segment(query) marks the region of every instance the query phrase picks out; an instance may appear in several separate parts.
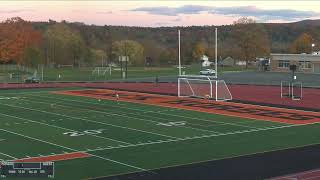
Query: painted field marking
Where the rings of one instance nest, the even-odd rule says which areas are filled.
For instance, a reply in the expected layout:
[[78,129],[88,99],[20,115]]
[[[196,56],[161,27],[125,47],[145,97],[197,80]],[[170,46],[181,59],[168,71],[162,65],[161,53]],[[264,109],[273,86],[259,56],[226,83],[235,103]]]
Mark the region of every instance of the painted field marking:
[[[149,120],[142,118],[133,117],[125,115],[123,115],[115,113],[99,111],[97,110],[87,109],[86,106],[79,105],[82,107],[84,107],[85,108],[75,107],[78,109],[85,109],[85,110],[94,112],[106,114],[111,115],[117,116],[124,117],[132,119],[136,119],[137,120],[149,122],[156,123],[156,124],[160,122],[158,121],[154,121],[149,119]],[[190,129],[201,131],[214,133],[218,133],[220,132],[209,130],[208,130],[197,128],[185,126],[176,126],[178,127]],[[51,104],[48,102],[40,101],[26,100],[25,101],[35,102],[33,103],[38,103]],[[62,104],[61,101],[60,102],[56,102],[56,106],[69,107],[65,105],[60,105]],[[153,116],[148,116],[150,117],[159,119],[161,119]],[[136,113],[126,113],[128,114],[132,114],[137,115]],[[166,119],[160,118],[164,120]]]
[[0,96],[0,100],[4,100],[17,99],[24,98],[22,97],[13,97],[9,96],[11,97],[4,96]]
[[100,134],[105,130],[107,129],[98,129],[96,130],[86,130],[81,132],[77,131],[66,132],[62,134],[67,135],[68,135],[72,137],[76,137],[80,136],[94,134],[92,135],[99,134]]
[[[139,96],[144,96],[148,95],[156,99],[151,100],[141,101],[135,100],[131,98],[125,98],[120,101],[135,102],[141,104],[152,104],[158,106],[176,108],[181,108],[190,110],[194,110],[199,112],[203,112],[228,116],[235,117],[245,118],[249,119],[260,120],[275,122],[281,122],[285,124],[300,124],[318,122],[320,115],[316,112],[310,112],[315,115],[308,115],[310,113],[305,111],[294,112],[289,109],[283,109],[283,113],[289,117],[291,117],[291,119],[282,118],[282,116],[274,116],[269,114],[270,112],[275,112],[273,107],[268,107],[260,108],[256,106],[247,104],[243,104],[243,107],[238,107],[245,109],[247,113],[241,111],[224,110],[219,108],[214,108],[208,109],[206,105],[204,106],[199,106],[204,103],[202,101],[189,98],[185,100],[180,100],[176,97],[172,97],[167,96],[169,101],[164,101],[160,96],[143,93],[131,92],[126,91],[122,91],[125,95],[134,96],[132,97]],[[60,94],[86,97],[97,98],[102,96],[98,94],[90,94],[80,93],[83,92],[79,90],[77,91],[67,91],[53,92],[56,94]],[[229,107],[236,108],[232,106],[240,106],[231,102],[225,102],[225,104],[205,103],[206,104],[216,105],[224,107],[225,105]],[[313,121],[307,122],[294,116],[296,114],[300,116],[306,115],[306,118]],[[110,90],[95,89],[97,90],[91,90],[101,93],[108,93],[113,92]],[[259,113],[253,112],[248,109],[249,107],[254,109],[258,108],[257,110],[262,112],[265,111],[269,112],[269,113]],[[187,103],[195,103],[195,106],[191,105],[184,105]],[[299,120],[297,121],[289,121],[291,120]],[[267,120],[265,116],[268,116]],[[184,101],[185,103],[180,103]],[[252,112],[251,114],[248,112]]]
[[[182,138],[175,139],[171,139],[159,141],[155,141],[144,143],[140,143],[132,145],[126,145],[122,147],[110,147],[95,149],[89,152],[94,152],[96,151],[114,149],[125,148],[141,146],[157,144],[160,144],[174,142],[178,142],[182,141],[199,139],[224,136],[230,135],[234,135],[247,133],[256,132],[267,131],[271,130],[287,128],[300,126],[311,125],[309,124],[294,124],[292,125],[283,126],[279,127],[267,128],[254,129],[241,131],[224,133],[207,135],[198,136]],[[314,124],[316,124],[315,122]]]
[[[125,118],[136,119],[142,121],[157,123],[159,122],[157,121],[149,120],[141,118],[133,117],[119,114],[115,113],[111,113],[100,111],[89,109],[88,110],[86,106],[83,106],[79,105],[82,107],[86,107],[85,108],[85,110],[95,112],[111,115],[116,116],[127,117]],[[196,128],[185,126],[180,126],[183,128],[191,129],[196,130],[208,132],[215,133],[220,133],[218,132],[209,130],[199,129],[201,128]],[[39,103],[50,104],[50,103],[42,101],[24,100],[27,101],[33,102],[35,103]],[[69,106],[61,105],[61,101],[59,102],[58,102],[55,101],[56,106],[68,107]],[[126,113],[128,114],[132,114],[136,115],[136,113]],[[150,116],[148,117],[156,118],[158,117]],[[81,109],[80,107],[76,107],[77,109]]]
[[[164,115],[168,115],[177,117],[184,118],[193,119],[202,121],[215,123],[220,124],[237,126],[242,127],[251,128],[255,128],[257,127],[233,123],[224,122],[219,120],[219,121],[203,119],[202,118],[198,118],[187,116],[178,115],[174,114],[164,113],[152,111],[143,110],[143,109],[132,108],[121,106],[105,104],[103,104],[103,105],[111,107],[114,107],[122,109],[127,109],[139,111],[150,113],[155,113]],[[87,101],[77,100],[66,99],[56,98],[48,96],[46,96],[46,98],[57,99],[55,100],[65,101],[69,101],[85,103],[92,104],[100,105],[102,104]],[[164,106],[160,106],[163,107],[170,108],[175,110],[177,111],[181,111],[181,109],[179,108],[170,107]],[[34,96],[36,95],[32,95],[30,96],[41,97],[45,97],[43,96],[38,96],[40,95]],[[262,120],[252,119],[255,121],[260,121]],[[143,103],[137,103],[140,104],[145,104]],[[130,103],[134,103],[136,102],[132,102]],[[151,104],[146,104],[149,105]],[[83,97],[85,97],[84,95]]]
[[177,126],[183,126],[187,124],[186,121],[178,121],[174,122],[168,122],[164,123],[160,122],[157,124],[155,125],[168,126],[166,127]]
[[0,155],[3,155],[10,158],[15,159],[17,158],[13,156],[11,156],[11,155],[0,152]]
[[12,161],[17,162],[44,162],[57,161],[61,161],[74,159],[85,158],[91,157],[92,156],[87,153],[78,152],[75,152],[71,153],[67,153],[59,154],[51,153],[48,155],[44,155],[38,154],[41,156],[36,156],[30,157],[32,156],[25,156],[28,158],[16,159]]
[[[84,152],[75,149],[60,145],[50,142],[39,139],[32,137],[21,134],[14,132],[3,129],[0,129],[0,131],[2,131],[19,136],[33,140],[48,144],[65,149],[67,149],[76,152]],[[149,170],[145,169],[135,166],[131,165],[118,161],[103,157],[96,155],[87,153],[90,155],[104,160],[112,162],[123,165],[129,167],[139,170],[143,171],[147,171]],[[86,153],[85,151],[84,153]],[[16,157],[15,159],[17,159]]]
[[31,108],[21,107],[23,106],[18,106],[7,104],[0,103],[1,104],[6,106],[19,108],[24,109],[35,111],[36,111],[49,114],[57,115],[59,116],[71,118],[80,120],[85,121],[97,123],[120,128],[127,129],[135,131],[143,132],[145,133],[152,134],[160,136],[174,138],[178,138],[176,137],[170,136],[158,133],[146,131],[138,129],[126,127],[124,126],[120,126],[108,123],[101,122],[95,121],[88,119],[81,118],[72,116],[70,116],[62,114],[50,112],[39,110]]
[[[0,115],[3,115],[4,116],[13,118],[22,120],[31,122],[40,124],[45,125],[47,126],[56,128],[70,131],[73,131],[77,132],[78,131],[74,130],[58,126],[44,123],[36,121],[35,121],[28,119],[19,117],[6,114],[2,113],[0,113]],[[105,139],[120,143],[127,144],[132,144],[127,142],[121,141],[120,141],[113,139],[105,137],[99,136],[92,134],[88,134],[88,135],[103,139]]]

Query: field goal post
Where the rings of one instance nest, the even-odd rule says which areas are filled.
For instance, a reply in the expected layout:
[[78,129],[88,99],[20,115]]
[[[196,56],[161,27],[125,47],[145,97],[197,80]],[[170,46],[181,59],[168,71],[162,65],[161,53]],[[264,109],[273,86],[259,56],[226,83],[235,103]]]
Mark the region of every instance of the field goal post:
[[112,68],[110,67],[95,67],[92,72],[92,75],[96,75],[101,76],[108,74],[111,75],[112,73]]
[[232,95],[229,89],[224,80],[220,80],[213,76],[190,75],[189,75],[183,75],[178,77],[178,97],[193,97],[207,99],[212,99],[216,101],[223,101],[232,100]]

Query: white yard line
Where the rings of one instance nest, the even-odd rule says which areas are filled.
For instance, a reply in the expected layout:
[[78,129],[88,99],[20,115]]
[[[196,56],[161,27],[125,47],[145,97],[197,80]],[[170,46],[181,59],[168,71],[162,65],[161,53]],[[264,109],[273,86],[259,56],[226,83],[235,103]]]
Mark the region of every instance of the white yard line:
[[291,125],[276,127],[265,128],[246,130],[238,131],[225,133],[208,135],[197,136],[186,138],[173,139],[158,141],[151,142],[145,143],[141,143],[133,145],[130,145],[118,147],[112,147],[100,148],[88,151],[85,152],[92,152],[104,150],[115,149],[119,149],[133,147],[151,145],[156,144],[160,144],[173,142],[177,142],[191,140],[207,138],[224,136],[231,135],[243,134],[248,133],[266,131],[278,129],[288,128],[292,127],[301,126],[307,125],[308,124],[303,124],[301,125]]
[[17,159],[17,158],[8,154],[7,154],[0,152],[0,155],[3,155],[12,159]]
[[[85,108],[81,108],[77,107],[80,105],[77,105],[78,106],[74,108],[90,111],[105,114],[111,115],[124,117],[132,119],[134,119],[142,121],[150,122],[155,123],[159,123],[159,121],[156,121],[150,120],[150,118],[156,118],[158,119],[160,118],[150,116],[148,116],[149,118],[148,118],[149,120],[141,118],[126,116],[128,115],[123,115],[115,113],[106,112],[95,110],[89,109],[88,110],[86,106],[81,105],[80,106]],[[220,133],[216,131],[207,130],[198,128],[196,128],[185,126],[177,126],[175,127],[190,129],[206,132],[215,133]],[[41,101],[25,100],[25,99],[22,101],[27,101],[37,103],[49,104],[48,105],[52,104],[52,103]],[[68,107],[70,106],[62,105],[60,104],[62,104],[60,100],[60,102],[55,101],[55,105],[57,106]],[[129,113],[127,112],[123,114],[131,114],[138,115],[140,114],[133,113]],[[162,120],[166,120],[162,118],[161,118]],[[142,116],[144,115],[139,115]]]
[[[29,139],[37,141],[48,144],[65,149],[67,149],[76,152],[84,152],[75,149],[60,145],[50,142],[35,138],[21,134],[7,130],[3,129],[0,129],[0,131],[2,131],[19,136]],[[149,170],[145,169],[135,166],[131,165],[121,162],[107,158],[100,156],[88,153],[90,155],[98,158],[101,159],[112,162],[123,165],[129,167],[139,170],[143,171],[147,171]]]
[[[159,121],[156,121],[139,118],[127,116],[128,115],[123,115],[112,112],[107,112],[90,109],[86,109],[86,110],[99,113],[112,115],[126,117],[131,119],[135,119],[143,121],[151,122],[155,123],[159,123]],[[175,127],[191,129],[201,131],[215,133],[220,133],[220,132],[204,129],[197,128],[186,126],[177,126]],[[140,116],[144,117],[148,117],[148,119],[153,118],[165,120],[164,118],[160,118],[158,117],[145,115],[141,114],[131,113],[126,112],[125,114],[139,115]],[[58,104],[60,104],[60,106],[65,106],[57,102],[66,101],[70,103],[72,103],[70,101],[58,98],[52,98],[50,99],[55,99],[55,103]],[[157,113],[163,115],[171,115],[169,114],[162,113],[151,111],[139,110],[140,111],[153,113]],[[37,101],[29,100],[24,99],[24,101],[28,101],[41,103],[50,104],[47,100],[45,103],[42,99],[42,102]],[[219,124],[227,125],[228,124],[226,123],[216,123],[215,121],[205,120],[201,120],[204,121]],[[246,126],[242,125],[234,125],[248,128],[256,128],[254,127]],[[124,108],[119,106],[114,106],[110,105],[110,107],[120,108]],[[79,106],[87,108],[87,106],[77,104],[77,106]],[[137,110],[139,109],[129,108],[125,108],[128,109],[135,110],[139,111]],[[94,103],[90,103],[90,104],[94,104],[101,105],[101,104]],[[184,118],[188,118],[190,117],[181,116]],[[196,125],[198,124],[194,124],[190,123],[192,125]],[[44,97],[42,96],[35,96],[38,97]],[[84,102],[82,101],[77,101],[80,102]],[[230,122],[228,125],[231,125]]]
[[[132,108],[121,106],[105,104],[90,102],[91,101],[74,100],[68,99],[56,98],[47,96],[44,97],[62,101],[69,101],[85,103],[100,105],[102,105],[119,108],[120,109],[127,109],[139,111],[143,112],[154,113],[159,114],[172,116],[181,118],[185,119],[185,118],[197,120],[202,121],[215,123],[220,124],[237,126],[241,127],[252,128],[258,128],[253,126],[248,126],[240,124],[224,122],[219,120],[219,121],[203,119],[201,118],[197,118],[188,116],[178,115],[174,114],[166,113],[151,111],[144,110],[142,109]],[[36,95],[30,95],[32,96],[39,97],[43,97],[45,96],[38,96],[40,95],[34,96]],[[166,107],[166,108],[177,109],[177,108],[170,107]],[[260,121],[262,120],[252,119],[254,121]],[[133,103],[134,105],[134,102],[130,102],[128,103]],[[139,104],[144,104],[142,103],[136,103]],[[238,117],[236,118],[242,118],[240,117],[236,116]],[[164,107],[162,106],[161,106],[159,107]],[[154,106],[156,106],[155,104]],[[228,116],[227,114],[226,116]]]
[[[56,128],[65,130],[69,131],[73,131],[78,132],[77,130],[70,129],[59,126],[49,124],[36,121],[30,120],[31,119],[22,118],[17,116],[7,115],[9,114],[0,113],[0,115],[3,115],[4,116],[13,118],[22,120],[30,122],[39,124],[47,126]],[[88,135],[99,138],[104,139],[110,140],[118,143],[130,145],[131,143],[126,142],[113,139],[100,136],[99,136],[92,134],[86,134]]]
[[[111,115],[124,117],[132,119],[136,119],[142,121],[157,123],[159,123],[159,121],[154,121],[149,119],[152,118],[167,120],[163,118],[158,118],[158,117],[142,115],[143,114],[131,113],[126,112],[123,114],[127,114],[138,115],[144,117],[148,117],[148,119],[134,117],[126,116],[128,115],[123,115],[112,112],[107,112],[95,110],[89,109],[85,106],[77,104],[77,106],[76,108],[80,109],[84,109],[90,111],[99,113]],[[175,127],[182,128],[191,129],[199,131],[214,133],[220,133],[220,132],[209,130],[197,128],[186,126],[177,126]],[[23,99],[23,101],[28,101],[36,103],[52,104],[47,101],[45,103],[42,99],[42,101],[36,101]],[[61,101],[63,99],[52,98],[55,99],[60,100],[59,102],[55,101],[56,105],[59,104],[58,106],[62,106],[67,107],[66,105],[60,105],[62,104]],[[117,106],[110,106],[113,107],[119,107]],[[194,124],[190,123],[193,125],[197,125],[198,124]],[[85,108],[80,108],[79,106],[83,107]],[[214,121],[209,121],[212,122],[214,123]],[[71,103],[70,100],[69,103]],[[94,104],[93,102],[92,104]],[[151,110],[150,112],[152,112]]]
[[85,121],[91,122],[99,124],[102,124],[119,128],[126,129],[134,131],[137,131],[150,134],[156,135],[168,138],[178,138],[176,137],[170,136],[153,132],[146,131],[138,129],[131,128],[123,126],[120,126],[108,123],[100,122],[91,120],[86,118],[82,118],[71,116],[66,115],[57,113],[49,112],[35,109],[31,108],[21,107],[23,106],[18,106],[7,104],[0,103],[1,104],[6,106],[18,108],[30,110],[44,113],[51,114],[59,116],[71,118],[80,120]]

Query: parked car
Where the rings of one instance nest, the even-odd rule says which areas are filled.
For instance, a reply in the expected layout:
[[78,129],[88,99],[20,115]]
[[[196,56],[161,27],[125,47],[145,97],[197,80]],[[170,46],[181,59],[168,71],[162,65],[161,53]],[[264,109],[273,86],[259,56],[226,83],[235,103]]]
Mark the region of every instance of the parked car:
[[35,77],[28,77],[25,79],[25,83],[40,83],[40,79]]
[[200,73],[200,75],[215,75],[215,70],[211,69],[204,69],[206,70],[201,70]]

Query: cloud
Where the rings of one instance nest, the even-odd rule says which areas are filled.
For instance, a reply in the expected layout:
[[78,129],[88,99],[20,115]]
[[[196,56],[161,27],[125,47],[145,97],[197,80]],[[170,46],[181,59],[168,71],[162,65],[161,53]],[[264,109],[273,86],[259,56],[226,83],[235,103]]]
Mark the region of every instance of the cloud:
[[113,14],[113,11],[99,11],[97,12],[95,13],[97,14]]
[[271,10],[261,9],[254,6],[240,6],[238,7],[216,7],[212,9],[212,10],[208,12],[212,14],[217,14],[229,16],[246,16],[255,17],[262,20],[274,20],[278,19],[285,20],[294,20],[299,19],[308,18],[320,15],[319,13],[311,11],[302,11],[287,9],[283,9]]
[[186,6],[176,7],[177,8],[164,6],[156,7],[142,7],[130,10],[131,11],[144,12],[155,15],[176,16],[183,14],[199,14],[205,12],[211,14],[215,14],[227,16],[239,16],[254,17],[261,20],[294,20],[314,17],[316,16],[320,16],[320,13],[312,11],[302,11],[290,9],[279,9],[275,10],[261,9],[254,6],[242,6],[226,7],[204,6],[188,5],[184,5]]
[[183,20],[182,17],[178,17],[173,20],[174,22],[178,22]]
[[0,14],[13,14],[17,13],[30,12],[35,11],[31,9],[16,9],[14,10],[0,10]]
[[208,11],[212,8],[205,6],[186,5],[177,8],[173,8],[164,6],[154,7],[143,7],[130,10],[133,11],[137,11],[146,12],[150,14],[158,15],[175,16],[176,16],[180,14],[198,14],[204,11]]

